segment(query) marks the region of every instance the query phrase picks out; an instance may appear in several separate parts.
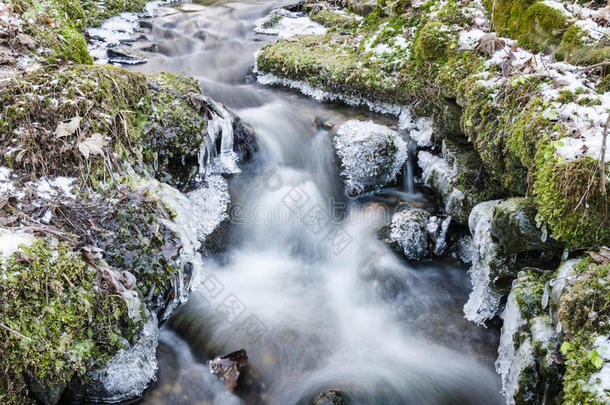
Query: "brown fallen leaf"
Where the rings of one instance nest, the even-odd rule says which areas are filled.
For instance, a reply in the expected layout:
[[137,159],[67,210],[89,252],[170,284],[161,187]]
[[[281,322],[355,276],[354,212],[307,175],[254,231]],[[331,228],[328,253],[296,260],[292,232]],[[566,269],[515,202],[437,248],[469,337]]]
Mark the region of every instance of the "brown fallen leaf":
[[505,45],[504,41],[496,37],[496,35],[492,33],[489,33],[484,35],[479,39],[477,47],[474,49],[478,52],[492,56],[496,50],[503,48]]
[[610,249],[608,248],[603,247],[599,249],[599,252],[591,251],[587,251],[587,252],[595,263],[604,265],[610,263]]
[[77,116],[67,121],[61,122],[57,125],[55,132],[56,136],[59,138],[70,136],[76,132],[80,125],[80,117]]
[[14,261],[17,263],[21,263],[26,262],[28,263],[33,261],[33,258],[29,256],[22,252],[18,252],[15,254]]

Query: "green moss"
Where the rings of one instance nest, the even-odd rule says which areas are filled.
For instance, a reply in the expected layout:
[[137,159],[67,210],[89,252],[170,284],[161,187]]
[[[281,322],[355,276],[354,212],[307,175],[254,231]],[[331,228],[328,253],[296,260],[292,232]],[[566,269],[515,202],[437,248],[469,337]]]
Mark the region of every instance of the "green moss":
[[568,27],[566,16],[554,8],[533,0],[497,0],[488,2],[494,28],[499,34],[517,39],[523,47],[543,49],[553,46],[559,45],[562,35]]
[[599,185],[599,162],[589,157],[580,158],[572,161],[562,162],[548,156],[554,152],[554,145],[550,143],[540,147],[536,157],[537,169],[535,176],[534,191],[539,210],[539,215],[550,227],[554,236],[574,247],[590,247],[610,244],[610,216],[608,215],[609,203],[608,195],[602,196]]
[[607,305],[610,301],[610,287],[608,283],[610,264],[601,265],[593,263],[589,257],[579,263],[574,269],[578,276],[575,282],[562,294],[558,314],[565,333],[563,348],[566,370],[563,382],[564,388],[564,403],[572,405],[587,403],[595,405],[605,403],[597,398],[586,388],[591,377],[598,369],[589,358],[593,348],[593,343],[596,337],[610,333],[610,325],[607,320],[610,316],[610,309]]
[[597,85],[596,90],[598,93],[602,94],[610,91],[610,75],[606,75]]
[[82,375],[91,367],[100,366],[127,342],[131,342],[139,326],[128,318],[126,304],[122,298],[114,294],[94,291],[98,272],[90,267],[66,245],[49,239],[38,239],[30,246],[0,262],[0,321],[4,327],[0,329],[0,361],[5,365],[0,376],[0,396],[5,404],[21,404],[32,401],[26,378],[33,378],[44,383],[66,384],[75,375]]
[[328,10],[324,9],[316,12],[312,11],[309,15],[312,20],[317,22],[327,27],[337,29],[352,29],[360,25],[360,21],[356,18],[347,14],[341,14]]
[[[80,177],[82,181],[97,188],[112,184],[109,167],[100,156],[94,156],[86,161],[80,153],[76,144],[96,133],[102,134],[109,142],[107,150],[140,172],[152,174],[168,184],[183,187],[197,174],[199,148],[206,136],[206,122],[205,111],[200,111],[187,97],[201,92],[195,80],[184,76],[164,73],[151,77],[110,66],[82,66],[46,71],[42,70],[18,79],[15,86],[0,95],[1,114],[0,127],[0,139],[4,147],[10,147],[20,151],[11,161],[14,168],[22,169],[36,175],[60,174]],[[60,122],[77,116],[81,119],[79,130],[62,138],[55,137],[55,129]],[[31,126],[33,122],[38,122],[36,129]]]
[[530,272],[519,272],[518,282],[514,283],[513,288],[515,299],[524,318],[529,319],[543,314],[542,299],[544,292],[545,284],[553,277],[553,272],[546,272],[541,274],[530,271]]

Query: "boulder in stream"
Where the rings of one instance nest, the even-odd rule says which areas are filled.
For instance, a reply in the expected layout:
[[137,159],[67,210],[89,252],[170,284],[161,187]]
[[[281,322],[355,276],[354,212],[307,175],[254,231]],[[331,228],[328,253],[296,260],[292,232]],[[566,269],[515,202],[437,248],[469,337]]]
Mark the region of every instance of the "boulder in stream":
[[385,126],[377,124],[372,121],[349,120],[341,125],[336,131],[333,144],[341,169],[341,175],[345,183],[345,194],[349,197],[355,197],[364,193],[382,187],[395,180],[406,160],[408,155],[407,143],[400,137],[398,133]]
[[430,218],[430,214],[424,210],[416,208],[411,208],[394,214],[391,221],[389,238],[399,246],[406,258],[414,260],[417,260],[428,255],[428,234],[427,229]]

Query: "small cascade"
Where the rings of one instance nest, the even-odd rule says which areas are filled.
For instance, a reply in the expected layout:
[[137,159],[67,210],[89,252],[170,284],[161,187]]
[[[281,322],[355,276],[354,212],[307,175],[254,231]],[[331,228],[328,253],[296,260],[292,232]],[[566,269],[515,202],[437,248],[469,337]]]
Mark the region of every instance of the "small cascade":
[[407,136],[407,148],[408,156],[406,160],[404,165],[403,184],[403,188],[408,194],[412,195],[415,193],[414,176],[414,162],[416,158],[417,146],[410,136]]
[[202,143],[199,154],[199,174],[202,179],[211,174],[238,174],[240,170],[237,164],[238,159],[237,155],[233,150],[233,121],[231,116],[227,110],[221,105],[206,97],[206,102],[209,108],[211,118],[208,119],[208,125],[206,138],[206,142]]

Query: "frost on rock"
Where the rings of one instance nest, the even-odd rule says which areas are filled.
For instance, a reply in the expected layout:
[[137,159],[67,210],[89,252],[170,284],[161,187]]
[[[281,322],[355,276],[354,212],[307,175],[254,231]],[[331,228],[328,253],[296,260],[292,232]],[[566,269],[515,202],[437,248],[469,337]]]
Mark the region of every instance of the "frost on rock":
[[295,89],[307,96],[319,101],[334,102],[339,101],[351,106],[358,107],[364,107],[374,112],[398,116],[403,108],[394,104],[385,103],[336,92],[331,93],[319,88],[312,86],[307,82],[280,77],[270,73],[262,74],[256,67],[253,72],[258,73],[257,82],[263,85],[278,85]]
[[326,33],[326,28],[320,24],[311,20],[307,15],[299,12],[292,12],[282,8],[273,10],[270,14],[257,20],[256,19],[254,31],[261,34],[276,35],[283,39],[293,37],[299,35],[322,35]]
[[107,50],[117,46],[132,39],[139,27],[138,21],[140,17],[150,17],[154,16],[158,8],[163,4],[167,4],[172,2],[152,1],[146,3],[145,9],[143,13],[124,12],[103,22],[99,27],[92,28],[88,28],[87,32],[89,36],[88,47],[88,51],[97,64],[104,64],[108,63]]
[[437,191],[442,197],[445,207],[447,213],[458,220],[468,218],[468,202],[467,197],[464,192],[457,188],[455,184],[458,173],[456,168],[450,165],[448,161],[429,152],[421,150],[418,154],[418,164],[422,170],[422,179],[424,183]]
[[493,290],[490,285],[492,280],[490,275],[491,271],[490,264],[496,261],[500,246],[492,239],[491,228],[492,217],[494,208],[500,202],[497,200],[480,203],[474,207],[469,218],[469,226],[473,241],[472,265],[469,271],[473,287],[468,300],[464,307],[464,312],[467,319],[477,324],[482,324],[487,320],[493,318],[498,310],[501,295]]
[[402,168],[408,156],[408,150],[406,142],[394,131],[384,126],[368,121],[349,120],[340,126],[334,138],[334,147],[342,169],[341,174],[345,182],[345,192],[347,196],[354,197],[368,191],[376,189],[394,181]]
[[430,214],[422,209],[412,208],[394,214],[392,218],[390,232],[390,239],[398,244],[407,259],[417,260],[428,255],[428,236],[427,225],[430,218]]
[[[172,310],[180,303],[186,302],[191,288],[196,289],[203,274],[203,264],[199,250],[203,241],[224,221],[228,218],[228,210],[230,199],[227,180],[220,175],[209,175],[199,188],[186,194],[181,193],[177,189],[153,179],[146,179],[146,186],[174,215],[174,219],[164,221],[167,226],[180,237],[182,244],[180,255],[180,261],[183,267],[189,263],[192,267],[192,277],[181,272],[175,283],[176,299],[169,306]],[[168,309],[164,314],[165,319],[168,315]]]
[[496,370],[502,377],[504,391],[506,392],[509,379],[509,372],[516,354],[514,336],[520,328],[526,322],[523,318],[517,302],[515,298],[515,292],[514,290],[509,294],[505,308],[502,314],[503,324],[501,334],[500,343],[498,349],[498,357],[495,364]]
[[86,388],[87,400],[98,400],[105,403],[115,403],[141,396],[144,391],[155,378],[157,369],[156,350],[158,343],[158,331],[157,320],[154,314],[150,314],[144,326],[139,340],[129,348],[121,350],[113,357],[104,369],[90,372],[91,381]]
[[410,110],[407,108],[403,108],[400,113],[398,124],[399,129],[408,131],[409,137],[414,140],[418,147],[427,147],[432,145],[432,135],[433,131],[430,119],[423,117],[425,118],[414,119],[411,114]]
[[427,231],[431,239],[434,244],[433,249],[433,254],[439,256],[445,252],[447,248],[446,236],[451,222],[451,218],[452,217],[448,216],[444,219],[436,216],[432,216],[427,226]]

